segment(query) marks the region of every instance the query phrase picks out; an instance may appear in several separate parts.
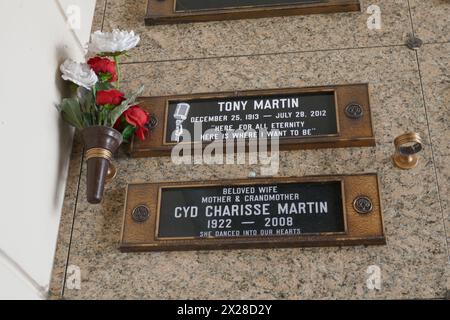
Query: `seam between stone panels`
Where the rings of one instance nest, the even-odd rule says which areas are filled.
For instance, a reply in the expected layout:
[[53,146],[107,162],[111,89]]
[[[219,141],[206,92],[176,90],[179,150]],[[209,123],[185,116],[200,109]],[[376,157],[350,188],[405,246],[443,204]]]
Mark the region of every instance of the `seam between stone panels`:
[[330,52],[334,51],[357,50],[371,49],[382,48],[394,48],[405,47],[405,44],[397,44],[395,45],[374,46],[358,47],[350,47],[327,49],[308,50],[304,51],[301,50],[297,51],[275,52],[263,53],[249,54],[239,55],[217,56],[204,57],[184,58],[175,59],[155,60],[134,61],[130,62],[121,62],[122,65],[154,63],[176,62],[189,61],[212,60],[219,59],[242,58],[250,57],[271,56],[277,56],[293,54],[307,53]]
[[441,41],[429,42],[425,42],[424,40],[423,44],[426,45],[435,45],[450,44],[450,41]]
[[107,5],[108,0],[105,0],[105,3],[103,11],[102,23],[101,27],[101,31],[103,32],[105,19],[106,15]]
[[75,199],[75,203],[73,213],[72,221],[72,225],[70,231],[70,235],[68,248],[63,279],[62,283],[61,294],[61,298],[65,297],[64,296],[67,276],[67,268],[69,263],[70,257],[71,248],[73,237],[73,232],[77,210],[80,189],[81,179],[83,171],[84,153],[84,149],[83,147],[82,154],[80,160],[81,161],[80,166],[77,183],[77,189]]
[[412,35],[415,36],[415,32],[413,20],[411,7],[410,2],[410,0],[407,0],[408,8],[409,15],[411,28],[412,32]]
[[[430,146],[433,163],[436,185],[438,193],[438,198],[441,214],[444,232],[444,236],[447,252],[447,261],[450,262],[450,251],[449,244],[447,236],[447,232],[446,221],[444,213],[444,208],[442,202],[438,174],[436,166],[435,154],[434,149],[432,138],[432,134],[429,121],[427,104],[426,101],[421,69],[420,65],[420,61],[417,49],[415,53],[416,54],[416,58],[418,70],[424,109],[425,111],[425,115],[426,119],[429,138],[430,142]],[[412,34],[415,38],[414,20],[413,22],[412,12],[410,4],[410,0],[408,0],[408,6],[412,30]]]
[[[279,52],[257,53],[245,54],[241,55],[215,56],[183,58],[172,59],[156,60],[149,60],[125,62],[120,63],[124,65],[135,64],[156,63],[173,62],[190,61],[211,60],[216,59],[237,58],[267,56],[286,55],[290,54],[311,53],[325,52],[349,50],[369,49],[384,48],[392,48],[405,47],[405,44],[394,44],[392,45],[364,46],[360,47],[349,47],[335,48],[325,49],[305,50],[289,51]],[[446,41],[426,42],[424,41],[423,45],[429,45],[450,44],[450,41]],[[142,46],[141,49],[144,48],[151,46]]]

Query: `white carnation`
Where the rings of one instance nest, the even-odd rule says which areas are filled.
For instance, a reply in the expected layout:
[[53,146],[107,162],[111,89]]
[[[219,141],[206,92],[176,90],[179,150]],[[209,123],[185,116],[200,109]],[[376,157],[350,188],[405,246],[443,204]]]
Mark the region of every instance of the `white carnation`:
[[72,82],[89,90],[98,82],[98,78],[94,71],[90,67],[88,64],[83,63],[79,63],[69,59],[68,59],[60,66],[60,70],[62,73],[62,78]]
[[116,29],[111,32],[105,32],[97,31],[91,35],[91,41],[88,45],[88,50],[93,53],[99,54],[100,53],[118,53],[122,52],[127,51],[137,46],[140,40],[140,37],[134,33],[134,31],[129,32]]

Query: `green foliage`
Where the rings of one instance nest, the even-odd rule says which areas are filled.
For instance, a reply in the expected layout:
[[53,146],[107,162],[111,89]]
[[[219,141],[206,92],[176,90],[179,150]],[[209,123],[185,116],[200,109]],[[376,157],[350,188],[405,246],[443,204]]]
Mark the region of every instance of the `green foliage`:
[[99,118],[98,125],[107,126],[111,127],[112,125],[108,122],[109,120],[110,110],[106,107],[102,107],[99,113]]
[[[129,99],[125,100],[120,106],[110,105],[97,106],[95,100],[95,96],[94,96],[97,91],[105,90],[109,90],[113,87],[109,84],[103,83],[96,84],[95,93],[88,90],[84,89],[78,91],[78,98],[80,102],[84,120],[85,127],[88,126],[99,125],[112,127],[116,121],[116,113],[120,113],[119,117],[128,108],[124,108],[124,104],[133,104],[136,98],[134,95]],[[139,94],[143,93],[140,90]],[[120,110],[125,110],[121,112]]]
[[136,129],[135,127],[129,124],[128,124],[125,128],[122,133],[123,139],[125,142],[129,142],[134,133]]
[[97,84],[95,86],[95,92],[106,90],[109,90],[114,88],[114,87],[111,83],[107,82],[97,82]]
[[[119,106],[109,105],[102,106],[100,107],[96,105],[95,98],[96,92],[102,90],[109,90],[112,85],[100,83],[96,85],[94,92],[80,87],[77,91],[77,97],[64,99],[58,108],[62,114],[64,120],[73,126],[79,129],[97,125],[112,127],[124,112],[132,106],[136,104],[137,97],[143,93],[143,87],[124,100]],[[126,135],[132,135],[131,129],[127,129]]]
[[108,73],[99,73],[99,75],[98,76],[101,82],[101,83],[105,83],[109,82],[110,79],[111,81],[112,75]]
[[96,113],[97,109],[96,109],[94,93],[84,88],[80,87],[77,92],[77,96],[81,107],[81,110],[83,117],[84,128],[85,127],[96,125],[97,120]]
[[110,114],[110,123],[114,124],[119,118],[122,114],[132,106],[136,104],[136,101],[137,97],[141,95],[145,87],[141,86],[138,91],[137,91],[130,96],[125,100],[122,103],[122,104],[113,109]]
[[73,98],[65,98],[67,99],[63,99],[61,104],[59,108],[61,110],[62,116],[65,121],[73,126],[78,129],[82,129],[85,127],[84,122],[84,118],[81,110],[81,106],[79,101],[77,99]]

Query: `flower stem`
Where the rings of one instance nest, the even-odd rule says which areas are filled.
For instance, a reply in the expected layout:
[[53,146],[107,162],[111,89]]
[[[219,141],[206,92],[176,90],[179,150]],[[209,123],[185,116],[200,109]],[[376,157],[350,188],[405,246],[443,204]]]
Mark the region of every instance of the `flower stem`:
[[91,118],[91,125],[95,125],[99,123],[97,123],[97,119],[98,113],[96,104],[97,88],[95,84],[92,88],[93,101],[93,105],[90,106],[89,111]]
[[121,78],[120,69],[120,56],[115,54],[114,59],[116,65],[117,79],[116,83],[117,89],[120,89],[120,76]]

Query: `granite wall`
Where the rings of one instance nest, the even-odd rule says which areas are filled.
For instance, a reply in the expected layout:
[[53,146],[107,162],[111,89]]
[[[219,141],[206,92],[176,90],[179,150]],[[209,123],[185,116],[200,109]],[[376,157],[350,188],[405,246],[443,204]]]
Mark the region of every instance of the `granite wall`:
[[[85,198],[85,165],[82,147],[75,141],[50,297],[67,299],[146,298],[256,299],[377,298],[445,298],[450,287],[448,242],[449,236],[450,206],[450,116],[450,2],[438,0],[362,0],[362,12],[147,27],[143,23],[147,0],[98,0],[93,29],[110,30],[114,28],[133,29],[141,35],[142,43],[122,65],[125,89],[134,89],[144,83],[146,95],[165,95],[236,90],[369,83],[377,147],[281,152],[279,176],[294,176],[377,172],[380,177],[387,245],[376,247],[321,248],[152,253],[120,253],[118,246],[127,182],[141,182],[215,180],[247,177],[251,171],[259,172],[258,166],[242,165],[211,166],[207,165],[177,166],[168,158],[129,159],[122,151],[117,162],[121,171],[115,181],[108,185],[104,202],[97,206],[88,205]],[[410,171],[401,171],[392,165],[393,139],[407,130],[422,134],[426,145],[418,167]],[[374,4],[381,8],[382,29],[370,30],[367,26],[367,8]],[[380,290],[370,290],[366,284],[368,266],[380,266],[382,283]],[[64,286],[71,278],[74,265],[81,269],[81,289],[70,289]],[[425,42],[417,52],[405,46],[409,34],[414,34]]]

